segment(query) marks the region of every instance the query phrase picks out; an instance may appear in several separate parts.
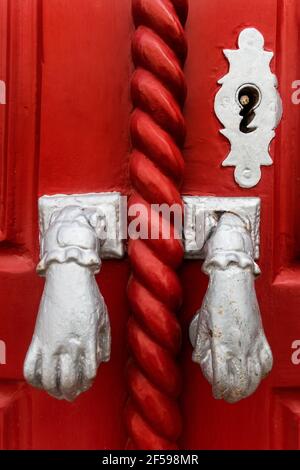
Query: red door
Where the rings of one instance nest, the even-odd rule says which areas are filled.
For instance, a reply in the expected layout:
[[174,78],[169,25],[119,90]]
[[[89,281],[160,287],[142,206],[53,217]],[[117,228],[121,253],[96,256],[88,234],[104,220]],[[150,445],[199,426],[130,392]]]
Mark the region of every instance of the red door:
[[[131,44],[133,29],[130,0],[0,0],[0,79],[6,84],[6,104],[0,104],[1,205],[0,210],[0,292],[1,298],[0,337],[0,448],[7,449],[124,449],[128,437],[123,417],[127,396],[125,369],[128,359],[126,325],[129,313],[126,291],[130,270],[128,260],[105,261],[98,279],[110,313],[113,344],[110,362],[101,366],[93,387],[71,404],[58,401],[26,385],[23,378],[23,362],[32,334],[44,281],[34,273],[39,254],[37,199],[44,195],[115,191],[128,195],[131,191],[128,164],[130,150],[129,121],[132,108],[129,83],[132,75]],[[298,449],[300,444],[300,372],[296,347],[300,338],[300,294],[298,201],[299,197],[298,126],[299,107],[292,102],[293,84],[299,77],[298,0],[223,0],[189,0],[189,15],[186,30],[189,52],[185,70],[188,92],[184,113],[187,127],[187,138],[183,153],[186,164],[182,195],[259,196],[262,202],[260,267],[263,273],[256,284],[265,330],[273,351],[275,368],[253,396],[233,405],[212,399],[210,386],[203,377],[199,367],[191,361],[192,350],[188,337],[188,326],[205,293],[207,278],[201,273],[199,261],[185,261],[180,271],[184,302],[180,315],[183,334],[180,368],[184,384],[180,400],[183,428],[180,446],[184,449]],[[270,150],[275,165],[263,168],[261,182],[252,189],[241,189],[234,181],[232,168],[222,168],[221,164],[229,150],[228,141],[218,133],[221,126],[214,113],[213,105],[218,86],[216,81],[226,73],[228,65],[222,52],[223,48],[234,49],[239,32],[246,27],[255,27],[264,35],[267,49],[275,52],[272,69],[277,75],[284,106],[283,120]]]

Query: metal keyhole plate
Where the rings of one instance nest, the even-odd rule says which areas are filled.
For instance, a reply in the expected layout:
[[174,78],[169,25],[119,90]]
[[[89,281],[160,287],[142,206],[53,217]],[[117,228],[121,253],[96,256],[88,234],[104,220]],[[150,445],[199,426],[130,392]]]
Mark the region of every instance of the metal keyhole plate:
[[274,52],[264,49],[264,37],[256,28],[247,28],[240,32],[238,39],[238,49],[223,49],[224,54],[229,63],[229,72],[217,81],[221,87],[216,94],[214,106],[216,115],[224,127],[219,131],[230,141],[230,151],[221,166],[235,166],[234,175],[236,183],[243,188],[251,188],[258,184],[262,176],[261,167],[273,164],[270,152],[270,144],[275,135],[275,130],[282,116],[282,103],[277,89],[278,82],[270,67]]

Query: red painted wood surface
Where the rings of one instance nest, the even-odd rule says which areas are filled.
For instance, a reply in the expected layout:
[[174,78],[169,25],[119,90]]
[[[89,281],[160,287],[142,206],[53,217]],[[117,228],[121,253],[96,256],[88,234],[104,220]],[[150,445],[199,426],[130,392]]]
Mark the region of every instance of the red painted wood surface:
[[[37,196],[47,194],[118,190],[127,195],[131,192],[128,170],[130,148],[129,121],[131,112],[130,83],[133,67],[131,61],[131,40],[134,29],[131,14],[131,0],[43,0],[0,0],[0,79],[7,83],[7,105],[0,105],[0,159],[1,165],[0,196],[0,337],[7,345],[7,365],[0,365],[0,447],[5,448],[104,448],[124,448],[127,437],[122,417],[127,397],[125,368],[128,358],[126,331],[128,312],[126,293],[129,271],[128,260],[105,262],[98,280],[109,308],[112,322],[113,348],[111,362],[101,366],[94,388],[72,404],[58,402],[41,392],[30,389],[22,383],[22,363],[31,337],[43,283],[34,272],[38,257]],[[184,112],[187,126],[187,138],[184,150],[186,166],[182,192],[188,194],[234,196],[258,196],[262,197],[261,266],[263,274],[256,284],[266,331],[274,353],[274,370],[254,396],[238,404],[230,405],[213,400],[209,386],[197,366],[191,362],[191,348],[187,335],[189,321],[200,304],[207,285],[207,278],[201,274],[199,262],[185,262],[181,270],[184,303],[180,317],[183,334],[183,347],[180,366],[184,385],[180,401],[183,418],[182,448],[299,448],[300,367],[291,363],[292,342],[300,338],[300,287],[299,250],[300,246],[299,201],[299,107],[291,103],[292,81],[300,79],[299,60],[299,14],[297,0],[202,0],[189,0],[190,8],[186,29],[189,51],[185,69],[188,96]],[[265,35],[267,48],[276,52],[272,67],[279,79],[284,105],[284,117],[272,149],[275,166],[263,168],[263,177],[258,186],[250,190],[242,190],[234,184],[232,168],[219,168],[228,150],[228,142],[218,133],[220,125],[213,113],[213,99],[218,88],[216,81],[226,72],[228,65],[222,53],[223,48],[234,48],[240,30],[253,25]]]

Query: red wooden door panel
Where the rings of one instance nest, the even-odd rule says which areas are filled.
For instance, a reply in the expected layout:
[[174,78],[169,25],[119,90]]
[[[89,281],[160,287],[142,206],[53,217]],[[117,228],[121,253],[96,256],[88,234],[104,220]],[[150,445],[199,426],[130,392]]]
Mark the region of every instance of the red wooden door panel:
[[[298,252],[299,248],[298,192],[299,140],[298,135],[299,107],[291,103],[292,85],[299,75],[299,15],[297,1],[237,1],[223,2],[220,14],[220,2],[214,0],[207,2],[191,2],[188,30],[189,46],[189,58],[186,69],[189,93],[186,109],[188,133],[185,156],[186,160],[186,174],[183,191],[187,194],[230,196],[260,196],[262,201],[261,252],[259,263],[263,273],[256,284],[265,329],[274,353],[274,369],[253,396],[233,406],[212,399],[210,387],[190,359],[191,352],[187,337],[182,364],[186,387],[182,400],[185,419],[185,431],[182,442],[183,447],[213,449],[244,449],[299,448],[299,392],[300,368],[291,363],[292,343],[300,337],[299,301],[300,297]],[[240,189],[234,182],[231,168],[220,168],[220,164],[228,152],[228,142],[217,133],[221,126],[213,113],[212,104],[218,87],[216,80],[226,73],[227,65],[222,52],[223,48],[235,49],[237,35],[243,28],[254,26],[263,33],[266,41],[266,48],[275,52],[272,68],[279,80],[279,89],[283,99],[284,113],[283,120],[271,149],[274,166],[262,168],[262,179],[256,187],[250,190]],[[200,304],[208,281],[201,273],[197,262],[186,262],[181,273],[185,292],[185,303],[182,314],[183,328],[185,332],[192,315]]]
[[[122,416],[127,398],[125,371],[127,361],[126,326],[128,311],[126,288],[130,271],[128,261],[105,261],[98,279],[109,310],[112,326],[112,355],[110,363],[101,365],[94,387],[72,404],[58,401],[24,384],[22,366],[32,333],[44,281],[34,273],[38,255],[37,198],[46,194],[113,191],[129,194],[128,159],[130,151],[129,128],[131,105],[129,86],[132,73],[131,42],[133,27],[130,0],[0,0],[0,79],[7,83],[6,105],[0,104],[0,157],[1,167],[0,190],[0,340],[6,343],[6,364],[0,364],[0,449],[109,449],[124,448],[127,438]],[[253,396],[233,406],[214,400],[198,366],[191,361],[192,350],[188,338],[189,322],[200,305],[207,286],[207,278],[201,273],[199,261],[185,261],[180,273],[185,298],[180,317],[183,333],[183,346],[180,363],[184,386],[180,402],[184,420],[181,448],[190,449],[224,449],[299,448],[300,384],[300,367],[292,363],[292,342],[300,338],[300,290],[299,157],[299,107],[291,103],[292,83],[300,78],[299,43],[298,37],[299,15],[297,0],[190,0],[190,10],[186,29],[189,51],[185,72],[188,88],[188,96],[185,108],[187,139],[184,151],[186,167],[182,193],[191,195],[260,196],[262,201],[260,277],[256,285],[266,332],[274,353],[274,369]],[[218,89],[217,80],[225,74],[228,66],[221,50],[235,48],[239,32],[250,25],[259,29],[265,37],[266,48],[275,52],[272,68],[277,75],[284,106],[284,118],[270,150],[275,165],[262,168],[262,179],[254,189],[243,190],[234,183],[232,168],[221,168],[221,164],[228,152],[228,141],[219,134],[220,125],[213,111],[214,96]]]
[[[75,0],[44,2],[37,0],[0,0],[1,39],[1,79],[7,82],[8,94],[6,107],[1,106],[1,229],[0,262],[1,306],[0,337],[6,344],[6,365],[0,366],[1,430],[3,448],[123,448],[127,439],[121,417],[127,395],[124,372],[126,360],[125,327],[127,315],[126,288],[128,277],[127,261],[104,262],[99,281],[110,312],[114,341],[111,364],[103,366],[94,387],[74,404],[59,402],[38,391],[25,386],[31,404],[14,427],[19,428],[23,439],[9,438],[14,420],[10,413],[13,391],[23,379],[22,366],[32,333],[44,281],[36,276],[35,267],[38,257],[37,197],[44,194],[85,192],[117,190],[125,194],[128,190],[126,171],[128,147],[128,125],[130,106],[128,88],[131,66],[130,59],[130,33],[131,29],[130,2],[90,1]],[[7,387],[12,387],[12,398],[8,397]]]

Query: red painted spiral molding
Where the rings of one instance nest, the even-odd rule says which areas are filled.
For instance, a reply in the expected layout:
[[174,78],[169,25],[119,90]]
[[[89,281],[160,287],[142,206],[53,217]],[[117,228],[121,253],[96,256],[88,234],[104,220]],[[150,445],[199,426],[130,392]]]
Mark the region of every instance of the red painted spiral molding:
[[[128,326],[128,341],[132,356],[127,372],[129,399],[126,409],[126,420],[129,438],[128,448],[133,449],[161,450],[176,449],[182,426],[178,400],[181,388],[181,380],[177,360],[181,342],[181,333],[176,314],[182,300],[181,286],[176,271],[183,258],[183,248],[180,240],[175,237],[175,230],[172,225],[171,239],[145,240],[130,240],[128,249],[132,268],[132,275],[127,289],[132,314]],[[132,11],[136,30],[132,41],[132,52],[135,69],[132,79],[131,92],[134,109],[132,114],[131,127],[132,153],[130,159],[130,175],[133,189],[130,204],[144,204],[148,209],[147,222],[150,228],[152,221],[150,204],[182,204],[179,190],[184,170],[184,163],[181,151],[185,137],[185,124],[182,109],[186,96],[186,86],[183,71],[187,50],[184,28],[188,11],[188,0],[132,0]]]

